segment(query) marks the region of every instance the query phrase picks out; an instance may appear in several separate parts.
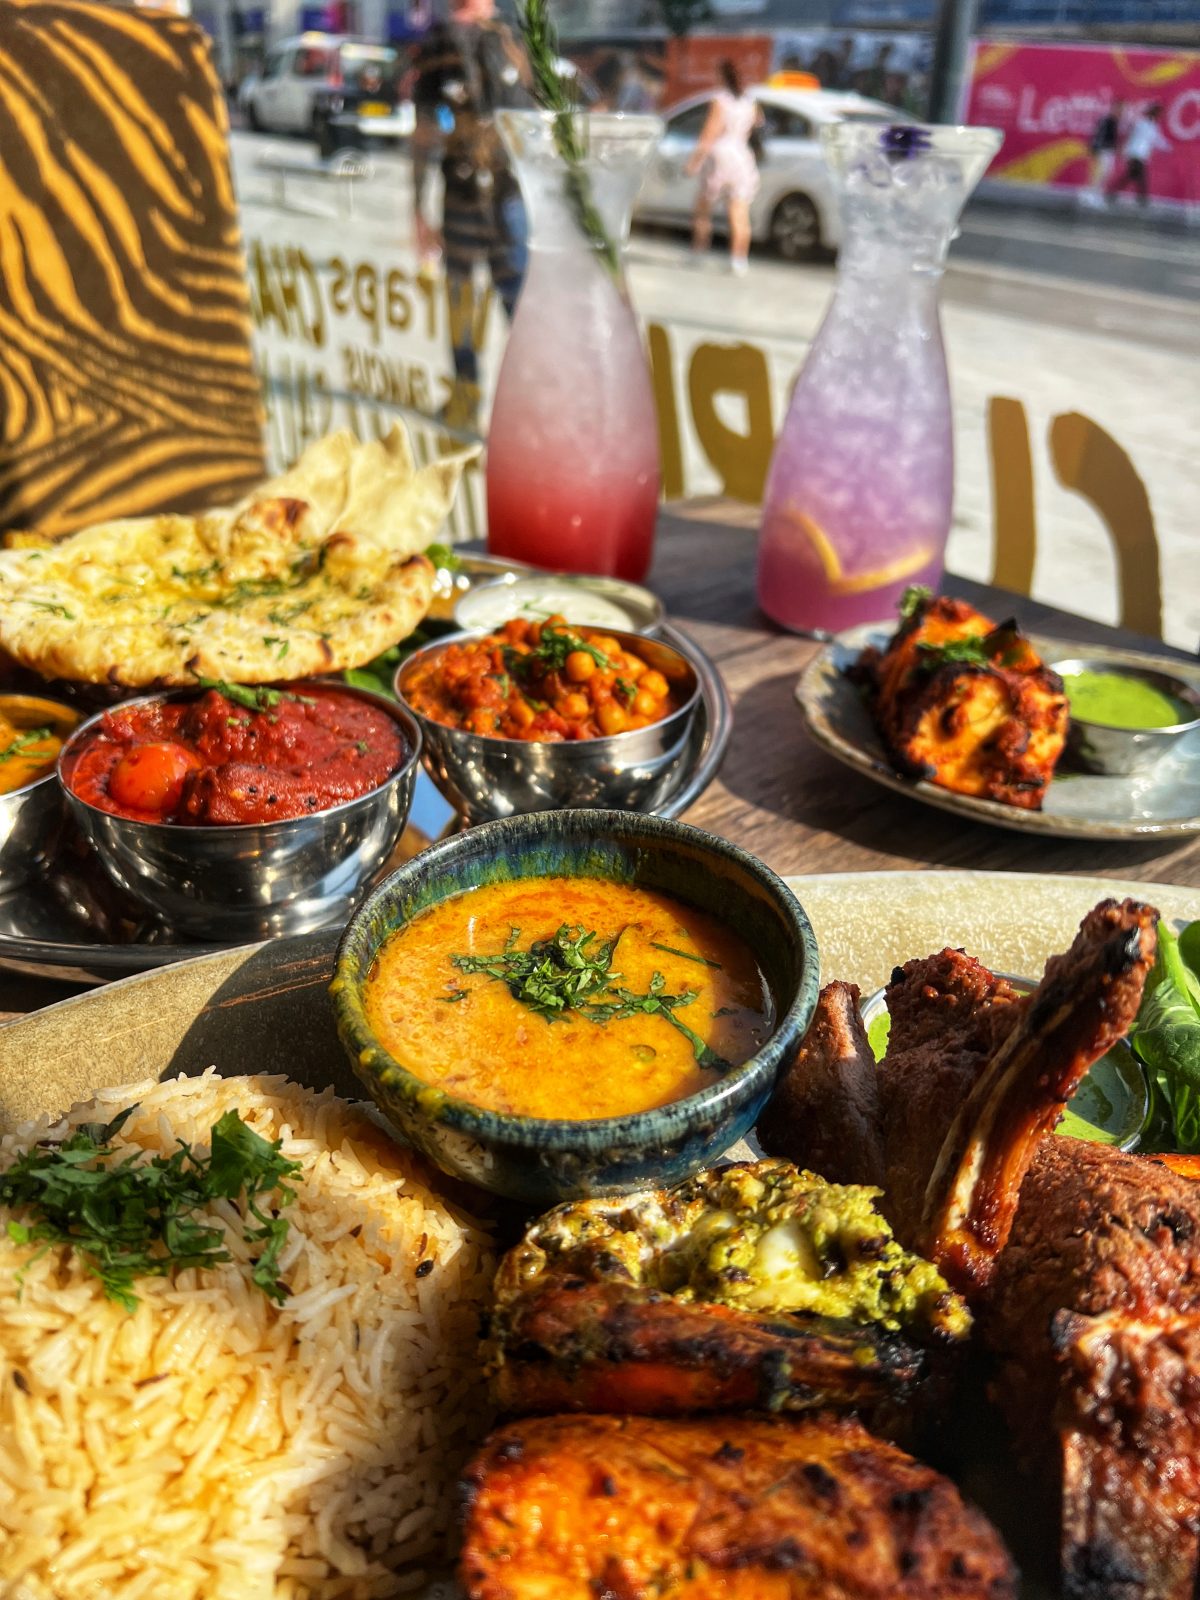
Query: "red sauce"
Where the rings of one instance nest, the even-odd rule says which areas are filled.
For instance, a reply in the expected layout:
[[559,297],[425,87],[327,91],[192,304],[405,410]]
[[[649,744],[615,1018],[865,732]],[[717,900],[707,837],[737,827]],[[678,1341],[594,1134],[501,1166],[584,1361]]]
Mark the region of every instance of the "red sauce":
[[196,700],[134,706],[112,710],[68,758],[63,777],[74,794],[95,807],[132,820],[189,825],[263,823],[308,815],[334,807],[378,788],[399,768],[408,752],[399,724],[381,708],[339,690],[304,683],[285,686],[261,709],[251,709],[212,689]]

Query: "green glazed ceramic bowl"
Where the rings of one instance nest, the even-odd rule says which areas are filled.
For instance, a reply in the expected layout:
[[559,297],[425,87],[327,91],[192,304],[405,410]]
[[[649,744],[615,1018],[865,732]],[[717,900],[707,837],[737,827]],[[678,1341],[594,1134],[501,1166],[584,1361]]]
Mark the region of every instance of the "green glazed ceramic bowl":
[[[445,1172],[539,1209],[569,1198],[678,1182],[720,1156],[753,1126],[782,1067],[808,1028],[819,989],[817,947],[808,917],[785,884],[763,864],[726,841],[681,823],[639,813],[587,810],[527,814],[478,826],[426,850],[382,883],[357,912],[340,942],[331,989],[339,1032],[359,1076],[394,1125]],[[616,1118],[579,1121],[542,1119],[496,1113],[451,1097],[422,1079],[383,1048],[368,1023],[363,1003],[365,981],[385,940],[429,907],[487,884],[541,876],[588,876],[662,891],[720,919],[754,951],[772,996],[777,1020],[773,1034],[754,1056],[702,1092],[660,1108]]]

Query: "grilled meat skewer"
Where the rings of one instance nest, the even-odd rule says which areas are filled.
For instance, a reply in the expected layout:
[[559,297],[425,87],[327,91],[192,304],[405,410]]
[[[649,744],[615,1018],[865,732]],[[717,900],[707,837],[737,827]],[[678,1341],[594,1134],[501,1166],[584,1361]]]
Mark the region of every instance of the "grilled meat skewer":
[[970,1321],[964,1305],[930,1264],[901,1250],[875,1206],[876,1189],[831,1185],[782,1161],[716,1168],[675,1188],[559,1206],[534,1223],[498,1270],[487,1348],[498,1405],[509,1411],[601,1410],[665,1415],[748,1406],[774,1410],[848,1409],[868,1411],[882,1428],[901,1425],[907,1403],[965,1339]]
[[467,1516],[460,1575],[468,1600],[804,1600],[1008,1600],[1015,1595],[1015,1573],[1000,1540],[980,1513],[965,1504],[951,1482],[870,1434],[854,1419],[821,1415],[796,1419],[554,1417],[522,1420],[491,1435],[466,1474]]

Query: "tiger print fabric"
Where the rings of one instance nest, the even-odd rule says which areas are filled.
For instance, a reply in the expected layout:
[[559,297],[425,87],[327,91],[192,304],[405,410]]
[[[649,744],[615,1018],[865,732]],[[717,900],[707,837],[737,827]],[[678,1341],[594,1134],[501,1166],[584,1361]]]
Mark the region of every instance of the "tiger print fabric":
[[265,476],[260,393],[251,357],[248,286],[229,163],[225,106],[203,33],[187,19],[80,0],[0,0],[0,530],[32,529],[54,538],[101,519],[229,502]]

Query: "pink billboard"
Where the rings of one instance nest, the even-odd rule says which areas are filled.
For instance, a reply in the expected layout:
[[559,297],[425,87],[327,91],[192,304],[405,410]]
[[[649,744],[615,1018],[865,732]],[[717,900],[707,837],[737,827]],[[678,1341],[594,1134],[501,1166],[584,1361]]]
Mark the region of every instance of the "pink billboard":
[[1156,104],[1162,108],[1158,126],[1166,148],[1156,144],[1146,166],[1150,196],[1179,203],[1200,203],[1200,52],[1079,45],[1024,45],[983,40],[976,42],[964,120],[1001,129],[1005,138],[988,176],[1014,182],[1080,188],[1096,181],[1090,142],[1102,118],[1121,101],[1119,145],[1113,180],[1122,177],[1122,147],[1138,112]]

